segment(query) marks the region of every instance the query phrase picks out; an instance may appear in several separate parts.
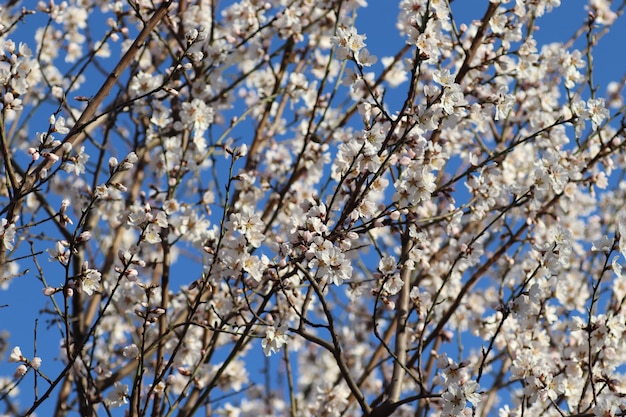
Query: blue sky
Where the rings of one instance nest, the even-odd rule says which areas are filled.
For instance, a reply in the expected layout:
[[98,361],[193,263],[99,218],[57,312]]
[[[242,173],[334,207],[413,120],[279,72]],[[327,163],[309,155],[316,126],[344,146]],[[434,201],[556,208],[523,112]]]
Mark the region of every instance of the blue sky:
[[[45,305],[41,301],[41,284],[36,280],[34,265],[22,261],[20,269],[30,268],[30,273],[23,277],[14,279],[8,291],[0,291],[0,305],[9,304],[7,308],[0,308],[0,327],[11,332],[10,346],[20,345],[25,355],[31,357],[33,353],[34,323],[39,316],[38,349],[43,350],[54,350],[58,345],[58,339],[45,335],[54,335],[55,331],[47,332],[46,316],[40,316],[39,307]],[[397,2],[381,0],[369,0],[369,7],[360,11],[357,26],[359,32],[367,34],[368,49],[379,58],[386,55],[392,55],[405,43],[395,30],[395,21],[398,13]],[[626,67],[623,42],[626,37],[626,25],[621,20],[595,50],[594,77],[596,84],[600,86],[600,94],[605,91],[608,81],[619,80],[624,74]],[[555,11],[538,20],[535,36],[539,44],[567,39],[581,24],[587,16],[582,7],[586,2],[579,0],[562,0],[564,4]],[[457,22],[468,23],[481,17],[488,2],[484,0],[457,0],[452,3],[452,9]],[[31,27],[27,24],[21,26],[17,33],[19,37],[11,37],[16,42],[25,41],[34,46]],[[0,375],[12,375],[16,364],[7,364],[5,360],[0,365]],[[44,260],[42,268],[51,268],[48,277],[55,285],[54,269],[57,265],[49,264]],[[42,369],[51,376],[55,375],[50,368],[49,356]],[[32,126],[30,134],[48,128],[44,122],[41,126]],[[27,391],[32,385],[29,379],[21,391]],[[97,84],[86,85],[86,91],[97,88]],[[42,408],[38,415],[46,415],[46,408]],[[402,94],[405,84],[397,89]],[[23,405],[29,404],[26,396]],[[576,45],[582,46],[582,38]],[[54,406],[54,400],[49,403]]]

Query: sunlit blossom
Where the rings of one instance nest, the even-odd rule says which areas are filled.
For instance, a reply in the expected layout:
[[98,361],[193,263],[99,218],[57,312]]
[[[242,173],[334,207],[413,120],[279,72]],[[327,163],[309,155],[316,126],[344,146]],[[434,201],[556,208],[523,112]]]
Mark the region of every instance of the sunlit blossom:
[[[18,0],[0,9],[1,164],[0,173],[0,290],[6,296],[1,303],[0,353],[13,365],[0,380],[1,413],[41,414],[57,401],[59,413],[82,413],[92,405],[105,414],[264,416],[413,416],[419,408],[424,417],[618,415],[624,412],[626,257],[626,202],[623,106],[624,81],[618,65],[605,65],[607,49],[619,57],[610,40],[624,28],[622,9],[609,0],[589,0],[578,6],[557,0],[472,2],[470,15],[456,2],[441,0],[400,0],[393,2],[310,0],[154,2],[41,1],[34,6]],[[548,15],[573,25],[570,32],[554,30]],[[37,312],[38,320],[26,324],[24,308]],[[36,402],[22,384],[35,380]],[[22,355],[26,342],[32,357]]]

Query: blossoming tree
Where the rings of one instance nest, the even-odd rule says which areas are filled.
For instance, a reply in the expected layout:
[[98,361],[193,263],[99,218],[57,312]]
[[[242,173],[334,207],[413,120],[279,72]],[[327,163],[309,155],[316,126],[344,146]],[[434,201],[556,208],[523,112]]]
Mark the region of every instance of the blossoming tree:
[[[384,13],[397,15],[396,27],[361,27],[356,18],[366,5],[364,0],[267,0],[41,1],[37,6],[13,0],[0,8],[0,86],[2,90],[0,194],[1,341],[0,415],[252,416],[618,416],[626,414],[626,274],[621,273],[626,257],[624,78],[612,82],[595,78],[594,53],[626,8],[624,1],[590,0],[582,11],[580,28],[557,43],[539,44],[536,34],[544,16],[560,6],[560,0],[474,1],[482,17],[471,22],[456,12],[456,2],[441,0],[384,1]],[[395,30],[404,40],[377,57],[367,49],[367,36],[390,37]],[[12,322],[23,303],[38,315],[37,320]]]

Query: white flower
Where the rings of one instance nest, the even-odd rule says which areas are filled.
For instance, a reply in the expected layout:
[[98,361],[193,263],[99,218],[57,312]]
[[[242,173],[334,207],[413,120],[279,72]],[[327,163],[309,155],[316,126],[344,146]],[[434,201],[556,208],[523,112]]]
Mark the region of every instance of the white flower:
[[402,206],[412,206],[416,205],[422,201],[426,201],[430,200],[431,194],[436,190],[436,179],[435,175],[428,171],[426,167],[421,166],[417,163],[412,163],[402,175],[394,184],[396,191],[393,198]]
[[591,250],[595,252],[606,252],[610,251],[610,250],[613,245],[613,239],[611,239],[607,236],[605,235],[598,239],[593,241]]
[[16,228],[14,223],[9,224],[7,219],[3,218],[1,222],[0,235],[2,237],[4,246],[7,250],[11,250],[14,248],[13,244],[15,237]]
[[448,69],[444,69],[440,70],[435,70],[433,73],[433,80],[442,86],[451,86],[454,82],[455,78],[450,72]]
[[213,123],[214,113],[213,109],[205,104],[205,102],[195,97],[190,103],[186,102],[182,104],[181,120],[184,126],[195,130],[194,136],[198,137],[203,135],[211,123]]
[[232,213],[226,226],[229,230],[237,231],[246,237],[247,240],[250,245],[256,248],[260,247],[265,237],[262,232],[264,228],[264,224],[259,215],[255,214],[250,215],[246,213]]
[[49,261],[53,262],[57,260],[64,265],[68,262],[70,254],[67,248],[68,244],[64,241],[57,241],[54,248],[48,248],[47,251],[50,256]]
[[456,107],[465,104],[465,99],[459,84],[454,83],[444,88],[443,93],[441,100],[442,107],[447,114],[453,114]]
[[140,71],[136,76],[132,78],[129,86],[129,90],[133,95],[135,97],[150,93],[151,92],[160,87],[163,83],[163,78],[161,74],[154,76],[150,74]]
[[150,244],[154,244],[159,243],[162,241],[160,234],[161,229],[158,224],[154,223],[150,223],[147,227],[144,234],[145,241]]
[[93,292],[98,290],[100,287],[101,273],[94,269],[87,269],[83,276],[81,282],[82,290],[87,294],[91,296]]
[[12,349],[12,350],[9,356],[8,362],[21,362],[25,360],[25,359],[22,354],[21,347],[17,346]]
[[607,395],[603,395],[605,396],[600,397],[596,405],[592,409],[594,416],[598,417],[613,416],[617,416],[620,409],[620,400],[617,398],[613,398]]
[[376,63],[378,58],[374,55],[373,56],[367,48],[364,48],[354,55],[357,63],[363,66],[370,66]]
[[128,402],[128,386],[119,382],[115,382],[113,390],[108,394],[106,402],[109,407],[119,407]]
[[397,263],[395,257],[391,255],[387,255],[380,259],[379,263],[378,268],[380,272],[386,275],[390,275],[394,273],[396,271],[397,267]]
[[52,115],[49,120],[50,124],[54,126],[53,131],[59,133],[63,135],[69,133],[70,129],[66,126],[65,120],[61,115],[58,119],[53,115]]
[[349,261],[346,260],[344,255],[340,249],[327,240],[323,240],[320,244],[313,243],[309,251],[314,257],[309,261],[308,266],[311,270],[317,268],[316,277],[320,278],[327,277],[332,284],[341,285],[343,281],[351,278],[352,272],[352,267]]
[[266,256],[263,256],[264,259],[262,261],[257,255],[251,255],[247,252],[245,252],[241,255],[243,259],[242,262],[243,270],[247,272],[256,282],[260,282],[262,280],[263,274],[267,268],[268,261]]
[[467,401],[471,403],[475,406],[480,402],[481,398],[481,394],[477,392],[481,386],[475,381],[471,380],[464,383],[461,387],[465,397]]
[[404,283],[401,278],[399,273],[394,273],[391,277],[387,279],[383,285],[383,290],[387,292],[389,296],[390,295],[394,295],[398,293],[402,288]]
[[461,387],[455,383],[448,385],[447,391],[442,394],[442,398],[444,401],[443,408],[445,413],[449,415],[458,415],[465,409],[467,400]]
[[125,346],[123,349],[122,353],[124,357],[132,359],[136,359],[139,355],[139,349],[136,344],[130,344],[132,345]]
[[357,58],[359,51],[365,47],[365,42],[366,36],[358,34],[355,27],[343,28],[345,27],[338,27],[337,29],[336,36],[331,37],[330,41],[331,45],[336,46],[336,59],[343,60],[350,58],[350,52]]
[[[499,34],[504,32],[506,28],[506,25],[508,21],[507,15],[504,13],[500,13],[495,15],[490,19],[489,24],[492,30],[495,34]],[[500,9],[501,12],[505,10]]]
[[262,347],[265,355],[270,356],[280,350],[281,346],[287,344],[288,338],[284,331],[285,330],[283,326],[277,327],[271,326],[267,328],[265,337],[262,342]]
[[504,119],[512,108],[515,102],[515,98],[512,94],[507,94],[508,88],[503,86],[498,92],[497,97],[495,109],[496,109],[494,120],[499,120]]
[[71,157],[69,161],[65,163],[62,167],[65,171],[69,173],[73,173],[78,176],[85,173],[86,168],[85,165],[89,159],[89,155],[85,151],[85,147],[82,145],[76,155]]
[[609,118],[609,112],[605,105],[605,98],[599,98],[597,99],[589,99],[587,102],[587,116],[592,120],[592,126],[593,130],[597,130],[597,129],[608,116]]

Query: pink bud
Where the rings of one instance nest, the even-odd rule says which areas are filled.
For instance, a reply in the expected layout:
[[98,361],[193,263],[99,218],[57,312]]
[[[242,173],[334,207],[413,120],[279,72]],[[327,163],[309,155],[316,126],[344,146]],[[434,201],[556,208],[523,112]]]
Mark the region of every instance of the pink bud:
[[51,287],[47,287],[42,290],[44,291],[42,291],[45,296],[51,296],[57,292],[58,290],[57,288]]

